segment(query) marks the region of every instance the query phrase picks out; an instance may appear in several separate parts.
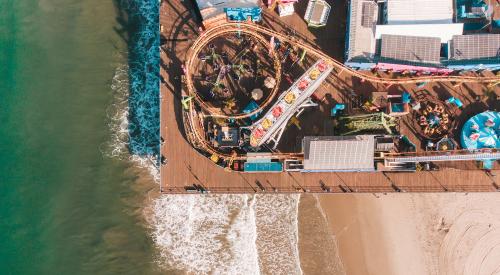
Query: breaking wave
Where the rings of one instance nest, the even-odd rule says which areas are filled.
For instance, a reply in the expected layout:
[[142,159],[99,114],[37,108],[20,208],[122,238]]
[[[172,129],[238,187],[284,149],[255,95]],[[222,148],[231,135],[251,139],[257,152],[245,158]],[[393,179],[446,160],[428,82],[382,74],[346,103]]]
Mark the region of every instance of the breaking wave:
[[111,84],[111,88],[113,95],[112,104],[107,108],[106,113],[111,136],[109,141],[102,146],[101,151],[104,155],[113,158],[123,159],[129,156],[128,148],[129,134],[129,124],[128,120],[129,112],[128,101],[129,91],[128,66],[124,65],[119,65],[115,71]]
[[131,154],[130,149],[130,142],[131,138],[130,134],[129,109],[130,111],[129,84],[129,69],[127,65],[119,65],[116,70],[112,80],[111,87],[113,94],[112,104],[107,108],[106,112],[108,124],[110,131],[110,139],[101,146],[101,151],[104,156],[129,161],[137,167],[146,169],[156,182],[159,183],[160,175],[158,165],[158,159],[157,155],[143,155]]
[[301,274],[297,245],[298,241],[297,216],[300,195],[165,195],[154,201],[152,222],[154,240],[160,251],[158,262],[160,266],[168,270],[181,270],[188,273],[205,274]]

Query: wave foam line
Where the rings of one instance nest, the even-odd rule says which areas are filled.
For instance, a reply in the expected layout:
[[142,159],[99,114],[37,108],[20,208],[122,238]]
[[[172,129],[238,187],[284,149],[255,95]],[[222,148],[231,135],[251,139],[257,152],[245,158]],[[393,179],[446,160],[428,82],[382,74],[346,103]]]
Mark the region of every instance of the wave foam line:
[[257,195],[256,211],[257,229],[258,234],[257,245],[261,262],[261,269],[264,274],[302,274],[298,246],[298,208],[300,199],[300,195],[279,195],[273,194],[271,195]]
[[159,250],[158,264],[165,269],[183,270],[190,273],[205,274],[302,274],[298,252],[298,231],[297,226],[299,195],[208,195],[204,196],[190,195],[164,195],[154,201],[153,208],[152,226],[153,238]]
[[146,169],[153,178],[155,182],[159,183],[160,179],[160,173],[158,165],[158,157],[155,155],[131,155],[129,150],[130,132],[131,126],[129,120],[129,78],[127,65],[118,65],[112,80],[111,87],[113,94],[112,104],[106,109],[107,123],[110,130],[110,139],[102,145],[100,149],[102,154],[107,157],[130,161],[137,167]]
[[160,251],[159,263],[161,267],[183,270],[197,274],[260,274],[255,244],[254,198],[246,195],[218,195],[202,196],[180,195],[164,195],[156,200],[154,204],[153,224],[154,232],[153,237]]

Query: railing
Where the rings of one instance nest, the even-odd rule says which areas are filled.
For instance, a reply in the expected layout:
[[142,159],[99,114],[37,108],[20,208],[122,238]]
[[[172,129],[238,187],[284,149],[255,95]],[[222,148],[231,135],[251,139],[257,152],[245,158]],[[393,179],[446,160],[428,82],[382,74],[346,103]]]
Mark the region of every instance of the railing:
[[190,192],[183,187],[175,187],[163,186],[161,192],[165,194],[189,194],[212,193],[228,194],[257,193],[263,194],[282,193],[368,193],[395,193],[418,192],[422,193],[439,192],[492,192],[499,191],[495,185],[486,183],[481,185],[469,185],[423,186],[415,185],[409,186],[397,185],[363,186],[338,185],[310,186],[292,187],[294,186],[277,188],[266,187],[262,189],[258,186],[238,187],[229,186],[225,187],[210,187],[204,188],[205,192],[194,190]]
[[500,153],[474,153],[472,154],[466,154],[444,155],[428,156],[408,157],[386,158],[385,161],[391,163],[406,163],[427,162],[450,161],[466,161],[473,160],[500,159]]

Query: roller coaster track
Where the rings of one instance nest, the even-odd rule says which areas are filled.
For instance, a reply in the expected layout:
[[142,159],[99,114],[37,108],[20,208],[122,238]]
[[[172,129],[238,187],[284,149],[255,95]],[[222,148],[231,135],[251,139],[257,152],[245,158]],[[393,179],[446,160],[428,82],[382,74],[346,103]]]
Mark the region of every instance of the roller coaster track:
[[[276,38],[283,42],[287,42],[306,50],[308,54],[325,60],[331,63],[334,68],[334,72],[338,75],[346,73],[368,82],[390,85],[397,84],[402,84],[438,82],[473,83],[495,84],[500,83],[500,76],[474,76],[442,75],[430,75],[424,76],[395,78],[371,75],[349,68],[339,61],[334,59],[308,43],[253,23],[235,22],[224,22],[212,26],[204,31],[194,42],[187,53],[185,65],[186,83],[186,88],[189,95],[194,97],[195,101],[207,112],[209,116],[230,119],[241,119],[255,114],[260,112],[273,100],[274,96],[272,95],[258,108],[251,113],[231,115],[227,115],[219,113],[213,108],[207,105],[201,97],[197,94],[193,81],[191,71],[201,51],[206,47],[209,42],[218,37],[233,33],[240,33],[263,39],[263,35]],[[189,128],[191,137],[197,140],[197,147],[211,154],[216,154],[224,158],[241,159],[245,159],[245,156],[241,155],[235,157],[229,154],[220,152],[205,140],[204,133],[200,133],[198,129],[200,122],[198,117],[198,113],[195,109],[192,101],[189,107],[189,114],[184,120],[192,126]],[[300,153],[277,153],[272,156],[277,158],[302,157]],[[280,79],[277,79],[277,87]]]
[[[246,155],[236,155],[236,156],[219,151],[205,140],[204,133],[200,133],[198,129],[202,127],[199,120],[197,116],[198,112],[194,109],[194,104],[191,103],[189,106],[189,113],[187,116],[183,116],[185,127],[186,134],[189,140],[193,146],[206,152],[213,155],[217,155],[222,158],[236,160],[241,160],[246,159]],[[298,158],[302,157],[302,153],[274,153],[272,157],[279,159]]]

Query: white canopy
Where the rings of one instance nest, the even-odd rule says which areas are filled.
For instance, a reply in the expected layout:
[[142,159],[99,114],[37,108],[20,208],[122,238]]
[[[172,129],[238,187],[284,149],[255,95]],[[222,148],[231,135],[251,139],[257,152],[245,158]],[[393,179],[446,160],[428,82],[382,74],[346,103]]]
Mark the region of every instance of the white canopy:
[[387,0],[387,23],[391,25],[394,24],[425,24],[448,23],[452,23],[454,14],[453,5],[453,0]]

